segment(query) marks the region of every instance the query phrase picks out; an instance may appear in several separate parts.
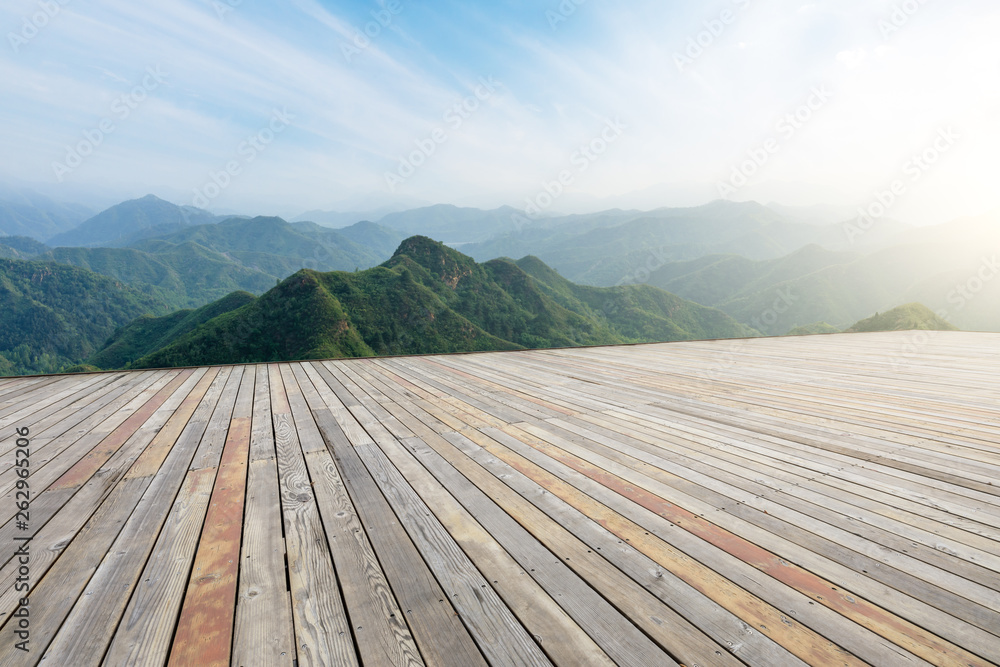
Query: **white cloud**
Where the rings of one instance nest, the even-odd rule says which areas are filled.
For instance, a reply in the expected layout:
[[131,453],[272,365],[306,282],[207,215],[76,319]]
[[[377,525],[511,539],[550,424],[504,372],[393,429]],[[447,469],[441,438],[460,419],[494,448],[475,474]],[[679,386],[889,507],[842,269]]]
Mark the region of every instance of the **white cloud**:
[[[538,7],[516,17],[505,7],[455,7],[444,32],[436,10],[410,2],[359,56],[346,60],[341,46],[352,41],[372,7],[294,0],[292,9],[243,2],[221,20],[206,2],[173,0],[152,4],[106,0],[72,6],[18,53],[0,53],[0,72],[5,94],[0,104],[0,142],[7,157],[1,171],[40,181],[52,180],[51,161],[107,113],[111,101],[129,89],[147,66],[161,64],[170,77],[72,177],[76,184],[143,181],[186,193],[232,155],[241,141],[264,124],[273,107],[288,107],[296,121],[219,201],[235,209],[248,196],[318,208],[355,191],[387,195],[383,174],[435,128],[443,125],[444,112],[474,89],[479,76],[493,76],[504,84],[500,92],[455,130],[401,191],[426,200],[521,198],[536,191],[610,115],[628,121],[628,133],[573,186],[602,197],[665,183],[709,183],[720,179],[745,152],[775,133],[777,119],[798,107],[813,85],[826,85],[836,92],[833,101],[786,143],[758,177],[759,181],[810,182],[818,188],[864,198],[942,123],[961,124],[969,139],[912,200],[937,202],[927,210],[961,212],[995,202],[990,173],[1000,142],[997,129],[1000,9],[986,0],[928,4],[887,42],[877,24],[891,13],[891,2],[778,0],[769,4],[753,3],[708,43],[692,65],[679,72],[673,58],[719,14],[719,9],[645,1],[626,8],[587,2],[553,32]],[[19,0],[0,11],[1,24],[15,27],[34,4]]]

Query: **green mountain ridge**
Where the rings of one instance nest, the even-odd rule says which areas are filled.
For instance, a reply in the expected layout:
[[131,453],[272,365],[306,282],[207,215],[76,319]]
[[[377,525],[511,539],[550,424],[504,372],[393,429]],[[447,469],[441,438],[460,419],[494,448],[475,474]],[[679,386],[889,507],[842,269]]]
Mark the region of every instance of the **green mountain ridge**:
[[99,352],[87,360],[87,365],[97,368],[119,368],[131,365],[134,361],[155,351],[192,331],[200,325],[214,318],[232,311],[253,302],[256,298],[253,294],[237,291],[200,308],[179,310],[162,317],[144,315],[116,331]]
[[511,260],[499,259],[481,264],[441,243],[419,236],[406,239],[386,263],[363,271],[322,273],[304,268],[260,297],[209,319],[173,338],[163,334],[194,314],[136,321],[114,335],[107,348],[87,361],[95,366],[109,367],[130,356],[111,349],[150,350],[130,365],[134,368],[256,362],[300,359],[503,350],[746,336],[757,333],[721,313],[649,287],[589,288],[553,277],[541,263],[530,258],[521,261],[533,274]]
[[117,279],[151,295],[175,308],[193,308],[221,298],[233,291],[242,290],[259,294],[274,286],[277,277],[248,267],[221,254],[191,242],[176,244],[159,242],[147,252],[134,248],[94,248],[62,247],[53,249],[38,257],[88,269],[99,274]]
[[0,375],[13,375],[55,372],[68,365],[76,363],[97,351],[115,330],[146,313],[162,314],[168,311],[167,305],[119,281],[79,268],[48,261],[31,261],[12,259],[0,259],[0,344]]
[[873,316],[860,321],[847,329],[846,333],[923,330],[946,331],[955,331],[959,329],[922,304],[918,303],[908,303],[883,313],[877,313]]
[[804,325],[796,327],[790,330],[786,335],[791,336],[797,336],[823,334],[841,333],[841,330],[825,322],[817,322],[808,325]]
[[0,237],[0,257],[15,259],[31,259],[47,251],[48,247],[43,243],[31,237],[25,236],[8,236],[4,237]]
[[136,249],[153,250],[161,247],[163,242],[174,244],[193,243],[214,251],[249,268],[280,278],[287,277],[302,268],[311,268],[318,271],[345,270],[372,267],[388,258],[401,239],[400,235],[373,223],[361,222],[341,230],[335,230],[308,222],[290,223],[276,217],[259,216],[254,218],[230,218],[217,223],[195,225],[133,244]]

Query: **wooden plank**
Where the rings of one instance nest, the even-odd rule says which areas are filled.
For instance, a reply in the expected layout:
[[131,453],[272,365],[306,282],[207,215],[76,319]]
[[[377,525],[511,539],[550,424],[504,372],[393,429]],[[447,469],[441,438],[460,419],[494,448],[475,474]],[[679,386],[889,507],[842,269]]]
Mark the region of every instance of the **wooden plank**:
[[[834,524],[817,524],[798,514],[797,509],[808,511],[808,507],[797,506],[792,502],[786,502],[793,510],[765,498],[767,491],[750,486],[744,493],[737,480],[734,487],[727,487],[723,483],[731,480],[729,473],[691,461],[669,456],[671,474],[679,476],[670,484],[724,511],[770,531],[850,568],[857,573],[882,582],[986,630],[1000,626],[1000,616],[947,590],[913,577],[920,568],[893,568],[894,559],[876,548],[876,543],[864,540],[844,531],[839,531]],[[629,439],[619,434],[611,441],[616,448]],[[943,570],[938,578],[944,582],[953,576]],[[956,586],[959,593],[973,584],[964,580],[965,586]],[[844,542],[858,551],[851,551],[841,547]],[[858,532],[857,525],[848,524],[848,528]],[[587,433],[589,437],[600,438],[598,434]],[[661,466],[651,456],[650,463]],[[705,476],[694,469],[705,469]]]
[[[108,667],[123,665],[162,665],[166,662],[178,615],[183,599],[216,476],[218,459],[215,464],[188,471],[150,555],[109,648],[103,664]],[[225,385],[209,420],[197,452],[210,440],[225,440],[243,374],[243,367],[223,368],[219,378]]]
[[[682,577],[690,567],[695,568],[688,581],[706,588],[713,582],[713,576],[697,568],[699,563],[778,609],[780,625],[797,621],[837,645],[827,647],[827,651],[837,656],[837,646],[850,651],[870,664],[894,664],[902,658],[894,645],[816,601],[796,588],[770,576],[762,576],[752,561],[744,560],[669,521],[654,510],[632,501],[625,488],[612,488],[548,456],[518,439],[501,432],[490,429],[483,433],[473,431],[465,432],[480,445],[494,452],[495,442],[580,491],[570,494],[560,485],[546,486],[551,492],[562,491],[559,497],[567,501],[578,500],[584,495],[608,507],[613,507],[624,518],[632,521],[647,533],[660,539],[673,553],[670,558],[661,558],[657,562]],[[772,623],[754,623],[750,626],[762,632],[770,632],[779,625]],[[818,642],[808,650],[823,651],[823,643]],[[741,615],[751,625],[755,615]],[[726,589],[710,588],[717,596]],[[821,660],[810,664],[823,665],[828,664]]]
[[223,383],[216,382],[218,372],[217,368],[205,374],[122,479],[145,478],[150,483],[139,503],[85,588],[84,593],[70,611],[43,657],[52,664],[95,665],[100,664],[169,510],[180,487],[195,447],[205,428],[207,420],[189,421],[197,411],[210,412],[214,404],[209,392],[214,385],[216,399]]
[[[32,615],[32,646],[40,652],[45,650],[121,528],[140,500],[150,480],[123,480],[123,475],[145,445],[149,443],[204,373],[197,372],[178,386],[175,394],[165,399],[163,409],[150,416],[150,420],[112,457],[91,489],[77,494],[83,502],[78,504],[80,512],[59,514],[34,535],[35,555],[31,564],[35,579],[30,590],[30,597],[34,607]],[[10,604],[28,596],[6,586],[0,601],[0,608],[8,609]],[[23,656],[11,641],[11,654],[5,654],[0,649],[0,663],[16,664]],[[3,579],[13,576],[17,561],[11,560],[3,570]],[[69,532],[69,540],[53,543],[53,536]],[[4,629],[12,634],[15,625],[8,615]],[[57,493],[69,491],[61,488]]]
[[[82,421],[74,424],[61,423],[41,433],[32,433],[31,486],[38,494],[123,423],[129,415],[151,398],[175,376],[166,372],[148,375],[143,382],[125,389],[109,403],[101,407]],[[0,475],[0,488],[11,501],[0,506],[0,521],[6,521],[13,516],[13,490],[18,476],[13,466]],[[62,432],[52,438],[48,437],[52,431]]]
[[[566,493],[579,504],[586,501],[587,515],[609,531],[616,527],[617,540],[611,540],[594,522],[583,522],[562,510],[553,513],[563,525],[576,527],[582,534],[588,525],[590,533],[596,532],[599,542],[588,542],[595,549],[613,558],[629,551],[621,545],[623,540],[639,551],[648,543],[645,553],[651,557],[659,556],[659,567],[633,568],[636,575],[656,578],[658,585],[674,584],[668,597],[679,602],[678,612],[691,615],[693,621],[712,630],[719,621],[709,622],[718,612],[698,604],[698,600],[678,589],[685,581],[740,616],[736,631],[727,634],[724,617],[718,630],[721,644],[733,648],[745,659],[757,648],[768,657],[759,664],[779,664],[774,642],[760,642],[756,635],[747,635],[743,621],[814,665],[859,664],[855,658],[830,642],[824,640],[789,618],[737,588],[708,568],[698,568],[695,561],[676,552],[647,532],[567,485],[493,441],[488,453],[463,435],[445,430],[444,438],[486,467],[493,469],[496,476],[510,485],[515,485],[520,494],[540,508],[551,510],[557,491],[563,499]],[[424,428],[420,436],[429,443],[434,441],[435,431]],[[670,580],[672,570],[678,570],[687,577]],[[539,492],[542,482],[550,493]],[[423,418],[431,424],[433,419],[429,416]],[[748,650],[743,650],[743,644],[749,644]],[[417,423],[407,421],[416,429]],[[522,477],[527,485],[519,484]]]
[[[918,504],[948,512],[958,517],[968,518],[974,516],[979,520],[993,523],[997,521],[996,517],[991,518],[986,506],[966,495],[928,480],[890,475],[874,466],[852,463],[848,458],[807,449],[795,442],[773,437],[759,431],[751,433],[730,422],[728,418],[721,415],[710,420],[715,438],[724,442],[739,442],[742,448],[794,463],[827,477],[834,477],[857,484],[865,488],[872,488]],[[675,429],[682,431],[688,428],[684,420],[689,411],[675,404],[670,407]],[[693,426],[698,427],[698,422],[690,421]]]
[[[407,625],[406,618],[393,594],[335,463],[326,449],[313,448],[304,456],[326,532],[325,544],[339,577],[346,607],[350,615],[350,622],[355,630],[355,640],[361,664],[411,665],[423,664],[413,637]],[[315,427],[302,430],[305,438],[321,437]]]
[[698,427],[698,423],[684,415],[664,412],[662,418],[670,421],[669,427],[658,419],[623,426],[624,422],[609,413],[601,419],[589,414],[581,420],[597,425],[591,428],[604,429],[609,433],[620,433],[629,428],[637,431],[636,437],[655,444],[654,440],[668,440],[700,457],[707,454],[724,466],[731,462],[737,470],[746,467],[753,471],[756,479],[767,478],[789,482],[783,488],[792,493],[797,493],[801,485],[808,484],[808,490],[802,488],[802,493],[817,499],[817,504],[839,507],[842,513],[869,524],[935,546],[941,537],[974,547],[978,553],[962,554],[963,558],[987,566],[992,557],[987,555],[1000,537],[1000,531],[988,531],[988,527],[925,505],[918,507],[915,502],[854,482],[846,482],[819,472],[804,458],[756,452],[745,446],[747,438],[736,439],[717,432],[711,433]]
[[452,665],[459,667],[488,664],[450,601],[431,572],[353,447],[342,438],[344,432],[331,411],[327,401],[337,401],[328,392],[318,393],[301,364],[292,364],[295,376],[325,441],[330,449],[345,486],[403,613],[425,664],[430,665]]
[[[656,579],[656,585],[664,588],[663,598],[668,604],[676,601],[679,612],[714,636],[720,644],[752,664],[796,664],[786,654],[796,655],[801,663],[816,665],[860,665],[864,664],[848,652],[746,591],[739,589],[723,576],[687,557],[611,508],[598,502],[508,450],[505,456],[518,466],[512,466],[458,433],[446,437],[485,464],[506,474],[505,479],[517,482],[523,496],[548,510],[554,516],[568,517],[568,521],[582,536],[590,534],[587,543],[606,554],[634,556],[622,563],[635,579],[644,575]],[[731,616],[724,615],[690,592],[695,591],[730,612]],[[623,543],[650,559],[652,565],[647,564],[624,548]],[[559,502],[578,510],[579,516],[561,509]],[[534,485],[551,493],[533,491]]]
[[[326,664],[353,666],[359,664],[350,625],[341,595],[341,588],[333,565],[329,543],[320,516],[317,498],[323,491],[314,489],[314,485],[323,486],[319,479],[321,470],[307,466],[300,444],[300,438],[322,439],[317,428],[296,430],[287,393],[297,394],[298,389],[287,366],[270,365],[269,381],[275,442],[282,497],[282,507],[288,559],[288,569],[298,665],[304,667]],[[283,377],[287,373],[288,383]]]
[[267,366],[259,365],[251,369],[255,375],[247,486],[239,567],[239,581],[232,655],[232,667],[288,665],[296,654],[289,589],[287,584],[285,543],[282,537],[282,511],[271,414]]
[[211,499],[170,651],[168,666],[196,665],[223,667],[229,664],[234,625],[240,550],[250,442],[254,372],[246,371],[243,377],[219,466]]
[[[753,462],[737,458],[732,464],[720,449],[701,446],[703,438],[693,433],[680,440],[672,437],[678,430],[675,424],[669,429],[647,427],[626,415],[624,423],[610,414],[603,420],[588,417],[586,431],[579,430],[573,421],[564,426],[579,435],[587,434],[615,448],[623,436],[637,448],[681,466],[728,482],[752,494],[750,504],[777,502],[781,507],[775,517],[787,507],[825,522],[832,528],[818,531],[827,538],[833,533],[843,537],[839,542],[862,552],[876,548],[879,561],[890,566],[901,558],[907,559],[899,570],[916,575],[927,571],[925,563],[938,567],[922,578],[933,584],[944,584],[975,601],[978,595],[959,580],[949,585],[949,579],[956,574],[987,587],[999,585],[1000,559],[984,549],[971,548],[941,536],[944,531],[954,535],[943,526],[931,533],[901,521],[883,520],[872,512],[858,509],[839,499],[812,491],[819,486],[810,479],[796,478],[790,485],[780,485],[772,479],[783,474],[773,466],[760,468]],[[668,449],[659,446],[667,438],[679,446]],[[706,453],[712,457],[710,464],[700,461]],[[714,445],[714,438],[706,432],[704,440]],[[912,524],[930,524],[918,517]],[[681,447],[694,450],[691,454],[680,451]],[[879,544],[896,550],[877,549]],[[986,604],[992,607],[997,603],[987,600]],[[989,550],[989,540],[981,540]],[[851,534],[838,533],[838,527]],[[969,535],[966,541],[976,541]]]
[[354,445],[355,449],[409,534],[429,562],[443,588],[491,665],[550,665],[550,661],[468,558],[444,527],[432,517],[430,509],[379,449],[372,443]]
[[[77,538],[98,515],[101,507],[116,490],[117,485],[144,446],[150,442],[170,416],[172,406],[178,405],[199,378],[195,374],[165,403],[166,409],[157,411],[111,458],[99,472],[80,489],[68,488],[51,491],[38,497],[32,507],[30,524],[33,534],[34,555],[30,561],[34,586],[40,585],[44,581],[43,577]],[[16,590],[14,583],[19,571],[18,559],[9,558],[0,570],[0,607],[7,620],[24,594]],[[77,570],[58,569],[54,577],[65,577],[65,591],[78,591],[84,585],[77,579],[85,574],[90,560],[84,559]],[[70,604],[61,604],[49,612],[48,623],[55,623],[54,619],[68,611]],[[0,532],[10,530],[9,537],[12,542],[15,535],[25,536],[10,522]],[[91,544],[101,544],[99,535],[90,530],[88,538]],[[124,519],[120,519],[109,536],[112,540]],[[128,507],[128,500],[120,500],[122,509]],[[47,644],[53,636],[48,635],[40,643]],[[51,579],[46,586],[56,586]],[[87,558],[93,558],[93,553],[88,553]]]
[[[783,538],[766,532],[677,491],[657,478],[662,476],[653,468],[637,473],[622,465],[528,424],[508,427],[510,434],[527,436],[532,446],[543,447],[548,455],[618,488],[627,489],[633,500],[670,517],[673,522],[751,562],[763,571],[799,588],[821,603],[873,630],[914,654],[930,661],[938,661],[951,655],[958,665],[975,659],[965,651],[904,618],[933,618],[936,630],[946,636],[961,633],[961,643],[989,656],[1000,648],[992,649],[989,640],[974,628],[945,615],[913,598],[844,571],[842,567]],[[839,580],[852,581],[850,589],[834,582]],[[702,517],[712,512],[713,522]],[[871,599],[879,600],[880,605],[872,604]]]
[[[104,389],[114,383],[115,376],[108,376],[92,376],[76,382],[64,382],[57,393],[52,395],[48,400],[29,403],[18,411],[10,413],[0,419],[0,432],[11,426],[34,428],[52,414],[69,405],[79,403],[83,405],[99,396]],[[2,443],[3,451],[7,450],[7,443]]]
[[[94,399],[83,405],[69,405],[50,415],[32,427],[32,458],[44,463],[54,458],[61,442],[63,447],[67,446],[101,422],[109,414],[113,414],[117,408],[126,405],[133,396],[133,392],[138,393],[154,382],[156,373],[136,373],[126,376],[112,384],[105,393],[96,393]],[[13,475],[13,449],[8,448],[6,452],[0,456],[0,488],[5,488]]]
[[23,405],[45,398],[59,389],[61,385],[65,383],[65,379],[53,376],[41,380],[29,386],[21,385],[23,389],[4,396],[0,402],[0,418]]
[[[579,584],[561,563],[553,565],[551,554],[546,557],[545,550],[539,548],[534,537],[525,533],[514,535],[513,542],[519,543],[522,560],[526,554],[530,563],[521,564],[515,559],[518,549],[508,551],[497,540],[497,533],[460,511],[441,511],[437,502],[432,507],[438,517],[482,572],[489,573],[494,587],[554,663],[564,665],[593,664],[607,664],[611,659],[590,634],[552,598],[557,596],[564,605],[567,597],[580,590]],[[374,379],[362,373],[364,380],[354,375],[357,368],[344,365],[339,369],[357,381],[357,386],[378,401],[360,399],[367,409],[384,408],[419,434],[424,441],[431,442],[437,435],[366,381]],[[605,604],[602,600],[592,609],[585,602],[568,605],[576,612],[592,621],[591,615],[600,615]],[[545,570],[560,583],[552,585],[552,596],[537,582],[536,570]],[[603,624],[613,624],[618,612],[604,609]],[[411,452],[420,444],[412,438],[403,441]],[[442,484],[454,494],[455,485],[439,478]],[[590,622],[591,630],[595,626],[600,630],[602,624]],[[627,621],[626,635],[634,630]],[[379,424],[391,423],[379,416]],[[415,409],[407,402],[410,411]],[[614,641],[626,641],[620,637]],[[423,462],[423,456],[416,457]]]
[[[546,542],[552,549],[552,535],[562,536],[560,526],[550,523],[533,535],[519,525],[516,520],[492,501],[503,495],[496,485],[489,487],[489,497],[464,477],[438,459],[425,455],[419,462],[360,405],[351,409],[378,445],[383,455],[372,457],[390,475],[402,476],[413,489],[408,494],[403,482],[396,485],[412,500],[398,505],[419,507],[417,495],[444,521],[449,514],[455,517],[452,525],[482,525],[484,540],[492,535],[533,578],[558,597],[569,614],[613,660],[627,664],[670,664],[676,662],[590,587],[601,591],[603,579],[613,578],[609,568],[592,567],[588,577],[575,575],[563,560],[586,563],[591,552],[582,547],[573,550],[563,541],[561,550],[549,551],[539,541]],[[698,643],[698,637],[705,638],[696,628],[681,623],[657,602],[634,615],[642,629],[663,641],[663,626],[673,626],[678,634],[691,633],[680,642],[695,648],[683,657],[693,663],[710,657],[721,665],[730,664],[713,642]],[[631,589],[627,580],[620,576],[613,584],[624,589],[615,601],[634,611],[643,591],[637,586]],[[419,439],[410,438],[406,442],[426,454],[434,454]],[[352,393],[360,390],[345,376],[336,377]],[[659,623],[647,621],[645,612],[666,617]],[[420,512],[415,510],[413,521],[419,521]],[[354,393],[362,401],[360,393]]]
[[167,400],[179,386],[185,382],[192,374],[194,370],[186,370],[180,372],[164,387],[134,412],[117,428],[87,453],[73,466],[50,484],[47,488],[53,490],[78,487],[91,477]]
[[[31,623],[30,646],[33,655],[39,657],[54,636],[66,614],[80,595],[88,579],[96,569],[111,543],[117,536],[124,521],[122,517],[130,514],[149,482],[144,479],[122,480],[112,491],[86,524],[46,571],[44,576],[33,588],[30,594]],[[25,663],[25,653],[16,648],[17,639],[13,633],[16,623],[11,623],[10,616],[0,632],[0,666],[22,667]],[[37,561],[32,558],[32,570]]]

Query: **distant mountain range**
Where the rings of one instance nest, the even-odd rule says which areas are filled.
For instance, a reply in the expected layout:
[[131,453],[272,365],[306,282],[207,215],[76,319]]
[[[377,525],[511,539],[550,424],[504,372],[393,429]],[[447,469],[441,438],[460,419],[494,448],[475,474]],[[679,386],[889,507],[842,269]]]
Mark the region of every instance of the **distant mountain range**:
[[703,307],[648,286],[597,288],[573,285],[533,257],[517,263],[500,259],[481,264],[439,242],[418,236],[405,240],[387,263],[361,272],[330,272],[300,271],[259,298],[238,294],[199,310],[157,319],[143,318],[116,333],[107,346],[87,362],[96,367],[114,367],[130,361],[133,368],[399,354],[415,354],[552,347],[750,336],[757,333],[714,309]]
[[151,196],[117,205],[93,217],[72,231],[54,237],[53,242],[76,241],[64,247],[51,247],[26,237],[0,237],[0,256],[58,262],[80,267],[125,282],[171,308],[196,308],[236,290],[260,294],[305,266],[323,271],[368,268],[388,259],[404,236],[374,223],[361,222],[337,231],[311,223],[289,223],[279,218],[255,218],[235,217],[219,220],[205,211],[179,207]]
[[841,329],[874,313],[915,301],[947,315],[947,320],[965,330],[1000,331],[1000,219],[996,215],[934,227],[909,230],[896,236],[892,245],[867,252],[834,252],[812,244],[778,259],[755,261],[739,255],[711,255],[689,262],[668,262],[648,275],[648,283],[697,302],[717,308],[771,335],[781,335],[796,327],[822,321]]
[[[11,373],[50,371],[90,356],[102,367],[199,357],[204,350],[241,361],[273,355],[288,358],[328,351],[332,356],[553,346],[763,334],[818,333],[843,330],[864,319],[916,301],[929,307],[942,321],[964,329],[1000,331],[1000,214],[917,229],[883,218],[862,234],[847,233],[849,211],[835,207],[801,208],[719,201],[700,207],[646,211],[616,209],[588,214],[528,218],[512,207],[484,210],[443,205],[380,213],[379,220],[345,223],[354,216],[289,222],[277,217],[217,216],[205,210],[177,206],[151,195],[119,204],[94,215],[83,207],[61,204],[30,191],[0,188],[0,232],[17,232],[0,238],[0,302],[14,304],[6,317],[35,333],[21,337],[5,323],[9,335],[0,341],[0,371]],[[197,337],[210,330],[230,341],[239,339],[226,318],[236,318],[256,332],[275,330],[274,312],[300,317],[285,341],[219,346]],[[75,285],[87,285],[95,315],[74,311]],[[427,262],[462,268],[470,276],[445,289],[450,279]],[[40,334],[40,322],[54,322],[54,336]],[[306,332],[305,322],[337,330]],[[79,345],[65,340],[79,327]]]
[[57,202],[48,197],[24,188],[10,188],[2,187],[0,191],[0,236],[26,236],[41,241],[74,228],[93,215],[93,211],[81,205]]
[[842,225],[808,224],[792,221],[774,210],[754,202],[739,203],[720,200],[704,206],[682,209],[661,209],[653,211],[615,211],[542,220],[484,242],[463,246],[462,250],[481,261],[498,256],[520,257],[532,253],[575,282],[603,286],[644,281],[650,272],[669,262],[692,260],[715,254],[737,254],[749,259],[763,260],[781,257],[810,244],[816,244],[831,250],[868,250],[879,247],[908,226],[886,220],[851,242]]

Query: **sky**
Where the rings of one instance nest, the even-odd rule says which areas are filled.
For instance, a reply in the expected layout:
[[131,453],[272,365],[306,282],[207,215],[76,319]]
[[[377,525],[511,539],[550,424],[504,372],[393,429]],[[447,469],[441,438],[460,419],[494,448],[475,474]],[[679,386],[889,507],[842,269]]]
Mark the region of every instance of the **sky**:
[[0,181],[31,186],[64,199],[107,203],[148,193],[221,212],[292,215],[311,209],[358,210],[436,203],[489,207],[505,204],[546,214],[624,207],[691,206],[722,198],[796,205],[884,206],[889,216],[923,225],[996,210],[1000,120],[1000,6],[995,0],[722,0],[718,2],[566,0],[471,2],[265,0],[160,0],[154,4],[120,0],[6,0],[0,8]]

